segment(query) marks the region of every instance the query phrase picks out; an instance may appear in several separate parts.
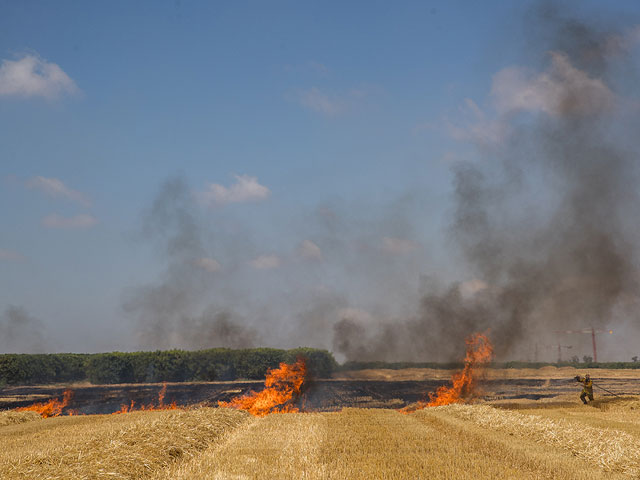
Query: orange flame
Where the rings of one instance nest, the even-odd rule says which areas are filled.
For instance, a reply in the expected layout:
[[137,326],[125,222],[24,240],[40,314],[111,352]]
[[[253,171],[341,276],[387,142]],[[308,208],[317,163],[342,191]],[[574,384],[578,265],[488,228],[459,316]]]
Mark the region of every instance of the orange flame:
[[167,383],[165,381],[158,395],[158,403],[156,407],[152,403],[147,405],[142,405],[136,408],[134,400],[132,400],[129,405],[123,404],[121,405],[121,409],[112,414],[119,414],[131,412],[136,410],[145,411],[173,410],[180,408],[178,407],[175,401],[168,405],[164,405],[164,398],[166,394],[167,387]]
[[[63,410],[69,403],[73,397],[73,391],[68,389],[64,392],[62,400],[52,399],[46,402],[35,403],[29,406],[16,408],[15,411],[34,411],[40,414],[44,418],[60,416],[62,414]],[[68,414],[72,415],[74,411],[69,411]]]
[[450,386],[443,385],[437,389],[435,394],[429,393],[429,402],[418,402],[418,404],[402,410],[404,412],[409,412],[428,407],[441,406],[456,403],[461,403],[471,398],[475,392],[476,383],[477,369],[492,360],[493,356],[493,347],[488,338],[485,334],[476,333],[465,339],[466,347],[466,352],[463,369],[453,374]]
[[236,397],[228,402],[218,401],[219,407],[242,409],[256,416],[263,417],[271,413],[286,413],[299,412],[300,410],[295,404],[301,394],[302,388],[306,378],[307,370],[304,359],[299,359],[293,364],[280,363],[279,368],[268,370],[264,389],[259,392],[250,392],[242,396]]

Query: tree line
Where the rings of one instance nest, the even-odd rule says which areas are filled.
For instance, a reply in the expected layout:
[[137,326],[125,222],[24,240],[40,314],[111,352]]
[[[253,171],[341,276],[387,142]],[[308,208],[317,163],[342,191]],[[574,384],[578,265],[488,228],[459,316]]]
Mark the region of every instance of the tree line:
[[301,357],[305,358],[309,372],[315,378],[327,378],[338,366],[330,351],[309,348],[299,348],[287,350],[267,348],[239,349],[214,348],[196,351],[175,350],[146,352],[119,352],[88,354],[0,354],[0,385],[27,385],[89,381],[94,384],[139,383],[205,381],[222,381],[242,379],[258,380],[264,379],[268,370],[277,367],[281,362],[292,363]]
[[[333,372],[366,369],[394,369],[417,368],[454,369],[464,366],[459,362],[444,363],[426,362],[390,362],[376,361],[364,362],[350,361],[339,366],[331,353],[325,350],[309,348],[299,348],[288,350],[266,348],[236,349],[216,348],[196,351],[175,350],[146,352],[119,352],[88,354],[63,353],[59,354],[0,354],[0,385],[27,385],[78,382],[87,381],[94,384],[139,383],[205,381],[226,381],[242,379],[257,380],[264,379],[268,370],[276,367],[282,362],[291,363],[301,356],[306,359],[310,374],[316,378],[329,378]],[[588,363],[565,362],[559,363],[510,361],[490,364],[494,368],[540,368],[546,366],[573,366],[579,368],[606,368],[611,369],[640,368],[640,362],[610,362]]]

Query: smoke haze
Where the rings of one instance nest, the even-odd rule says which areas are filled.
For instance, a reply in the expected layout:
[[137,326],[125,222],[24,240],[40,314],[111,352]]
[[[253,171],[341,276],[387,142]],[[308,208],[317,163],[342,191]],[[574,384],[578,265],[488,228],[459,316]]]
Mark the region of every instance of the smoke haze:
[[[166,181],[143,220],[143,237],[154,242],[167,265],[158,282],[128,290],[123,308],[134,319],[140,345],[149,348],[184,348],[266,346],[293,347],[301,345],[328,348],[347,360],[386,360],[445,361],[458,358],[467,334],[489,331],[499,359],[531,357],[533,343],[571,343],[584,346],[589,339],[565,339],[556,330],[608,327],[624,332],[637,332],[631,313],[638,303],[638,206],[636,145],[637,113],[628,107],[637,92],[629,78],[629,51],[637,40],[636,30],[621,31],[581,22],[545,3],[526,18],[530,40],[525,57],[541,60],[537,69],[515,65],[495,73],[487,105],[475,124],[455,127],[452,134],[476,144],[478,159],[452,163],[453,195],[451,214],[446,222],[447,256],[459,265],[462,280],[454,281],[437,270],[439,246],[418,241],[422,223],[437,225],[438,216],[427,213],[420,192],[411,192],[387,208],[349,207],[338,202],[321,206],[292,226],[274,223],[276,229],[298,238],[288,252],[256,239],[222,214],[206,217],[182,177]],[[478,104],[468,99],[468,106],[479,112]]]
[[334,325],[334,348],[350,359],[399,358],[409,352],[420,358],[452,359],[466,335],[476,331],[489,331],[499,358],[513,358],[527,348],[533,338],[548,338],[551,343],[562,337],[549,335],[556,330],[625,325],[623,313],[638,303],[637,247],[638,243],[637,144],[634,150],[619,144],[620,132],[637,129],[637,113],[631,117],[625,109],[625,100],[611,89],[616,87],[615,65],[626,62],[623,36],[569,19],[545,5],[537,22],[556,43],[546,54],[546,71],[537,74],[516,67],[503,70],[494,77],[492,95],[503,137],[479,162],[458,163],[453,167],[455,206],[450,235],[478,287],[470,294],[460,282],[447,286],[428,281],[415,318],[394,324],[385,324],[373,333],[355,320],[346,317]]
[[30,316],[24,308],[16,306],[8,306],[0,318],[0,351],[7,353],[41,353],[45,352],[45,344],[50,348],[51,346],[47,344],[44,333],[44,326],[42,322],[36,318]]
[[151,207],[144,215],[142,233],[143,239],[152,241],[157,247],[161,256],[168,262],[159,282],[130,289],[125,294],[124,310],[135,318],[139,345],[143,348],[193,348],[229,347],[236,348],[254,346],[258,338],[256,332],[248,327],[236,325],[231,314],[208,303],[207,299],[216,287],[215,276],[211,274],[217,269],[215,260],[208,257],[202,241],[205,233],[190,191],[182,178],[171,178],[162,186]]

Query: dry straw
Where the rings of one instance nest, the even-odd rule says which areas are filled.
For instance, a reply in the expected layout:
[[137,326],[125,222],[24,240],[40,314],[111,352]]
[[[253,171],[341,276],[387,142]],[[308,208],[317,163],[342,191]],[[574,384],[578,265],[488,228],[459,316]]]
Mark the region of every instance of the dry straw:
[[606,471],[623,473],[635,478],[640,474],[640,443],[637,438],[625,432],[594,427],[561,419],[551,419],[540,416],[499,409],[484,405],[450,405],[442,408],[450,415],[472,422],[492,430],[528,438],[540,443],[570,451],[573,455],[578,456],[586,462],[597,465]]
[[0,412],[0,427],[8,425],[17,424],[42,419],[41,415],[35,412],[30,411],[22,412],[18,412],[10,410]]
[[40,421],[37,428],[26,425],[3,427],[0,437],[0,479],[46,479],[143,479],[172,464],[190,458],[248,419],[250,415],[244,412],[224,409],[200,408],[202,409],[149,412],[137,412],[115,416],[61,417]]

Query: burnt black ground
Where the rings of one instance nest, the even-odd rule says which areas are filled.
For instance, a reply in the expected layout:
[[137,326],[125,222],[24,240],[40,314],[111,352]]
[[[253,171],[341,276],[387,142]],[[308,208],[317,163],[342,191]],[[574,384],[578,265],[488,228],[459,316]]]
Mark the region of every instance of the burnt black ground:
[[[329,411],[349,407],[374,408],[399,408],[420,400],[428,400],[428,393],[449,382],[437,380],[417,381],[342,380],[321,380],[310,382],[303,398],[303,409]],[[77,386],[73,388],[74,396],[69,406],[80,414],[106,414],[118,411],[123,404],[129,405],[132,400],[138,406],[151,404],[156,405],[163,384],[128,384],[121,385]],[[537,400],[563,394],[580,393],[580,385],[571,379],[562,380],[518,379],[485,380],[480,386],[481,397],[490,400],[530,399]],[[244,394],[252,390],[258,391],[263,388],[263,382],[259,381],[241,382],[168,383],[164,404],[175,402],[180,406],[207,405],[215,406],[219,400],[227,401],[236,396]],[[25,386],[5,387],[0,389],[0,410],[25,406],[37,401],[45,401],[50,398],[61,398],[66,386]],[[597,384],[618,394],[640,394],[640,379],[597,379]],[[596,397],[609,395],[596,388]]]

